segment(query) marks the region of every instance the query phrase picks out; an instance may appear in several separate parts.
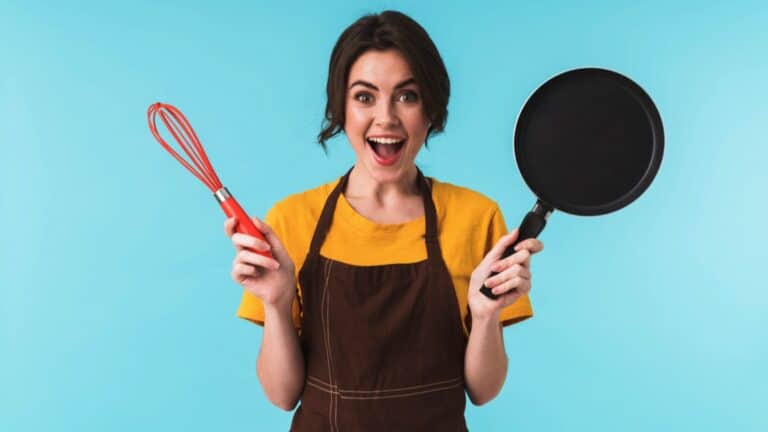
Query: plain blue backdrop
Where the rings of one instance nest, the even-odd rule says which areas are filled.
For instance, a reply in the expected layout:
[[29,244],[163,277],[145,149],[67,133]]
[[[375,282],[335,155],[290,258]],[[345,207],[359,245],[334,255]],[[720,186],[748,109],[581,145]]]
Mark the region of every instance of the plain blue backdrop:
[[416,160],[428,175],[480,191],[500,203],[509,226],[515,226],[535,201],[514,164],[511,142],[515,117],[530,92],[547,78],[566,69],[587,66],[609,67],[632,77],[654,98],[665,122],[666,155],[655,182],[639,200],[621,211],[595,219],[555,213],[541,237],[547,249],[533,259],[535,317],[503,332],[510,361],[507,381],[499,397],[483,407],[468,407],[468,425],[474,431],[680,431],[768,431],[768,285],[765,277],[768,235],[766,120],[768,116],[768,5],[763,1],[713,2],[690,1],[390,2],[180,2],[46,2],[5,0],[0,5],[0,410],[1,431],[287,430],[292,415],[270,405],[257,383],[254,365],[263,330],[234,316],[242,291],[228,278],[234,250],[222,231],[224,217],[208,191],[155,143],[146,126],[145,109],[156,100],[176,104],[190,117],[222,179],[247,210],[260,217],[280,198],[334,179],[354,162],[344,135],[332,140],[327,157],[314,141],[322,118],[328,57],[339,33],[360,15],[393,7],[411,15],[428,30],[444,57],[453,84],[448,127]]

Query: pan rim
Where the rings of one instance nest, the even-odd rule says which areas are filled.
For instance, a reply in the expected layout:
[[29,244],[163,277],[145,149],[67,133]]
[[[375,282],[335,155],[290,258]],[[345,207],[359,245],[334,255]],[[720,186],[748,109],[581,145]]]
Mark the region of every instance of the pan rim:
[[[621,209],[634,201],[649,187],[659,170],[663,154],[664,142],[663,123],[657,108],[649,94],[636,82],[625,75],[607,68],[592,66],[585,66],[562,71],[555,74],[534,89],[528,96],[518,112],[515,124],[513,143],[515,162],[524,181],[540,202],[552,208],[574,215],[590,216],[606,214]],[[636,99],[643,109],[650,124],[653,141],[650,163],[643,174],[634,186],[620,197],[608,203],[587,206],[568,203],[558,203],[548,197],[544,196],[534,187],[526,176],[526,170],[522,165],[518,154],[521,148],[520,127],[520,121],[535,96],[544,89],[568,75],[575,75],[580,73],[599,73],[624,83],[631,95]]]

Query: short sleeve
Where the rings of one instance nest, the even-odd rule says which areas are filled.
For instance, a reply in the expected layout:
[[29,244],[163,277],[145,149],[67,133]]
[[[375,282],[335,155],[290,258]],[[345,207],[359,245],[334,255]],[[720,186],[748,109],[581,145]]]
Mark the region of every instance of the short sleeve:
[[[505,326],[517,323],[533,316],[532,306],[528,295],[526,294],[518,299],[516,302],[504,308],[500,314],[500,322]],[[490,222],[488,236],[487,235],[488,242],[485,249],[487,253],[498,241],[502,237],[508,232],[503,215],[497,205]]]
[[[243,291],[241,302],[237,311],[237,316],[248,320],[263,327],[265,318],[264,306],[261,300],[246,290]],[[285,222],[282,217],[277,205],[270,209],[265,217],[264,222],[272,228],[285,245]],[[294,300],[292,307],[292,315],[294,326],[299,330],[301,326],[301,318],[299,301],[297,296]]]

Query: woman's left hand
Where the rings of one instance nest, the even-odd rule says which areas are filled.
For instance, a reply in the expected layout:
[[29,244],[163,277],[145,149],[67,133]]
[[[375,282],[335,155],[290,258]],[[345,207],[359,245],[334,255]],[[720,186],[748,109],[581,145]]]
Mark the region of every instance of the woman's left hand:
[[[518,228],[500,239],[497,243],[488,253],[472,273],[469,286],[468,301],[473,321],[484,319],[492,319],[497,320],[502,309],[518,300],[522,296],[528,294],[531,288],[531,279],[530,260],[531,256],[543,250],[543,243],[534,238],[524,240],[517,245],[515,253],[505,258],[501,259],[504,250],[515,242],[518,236]],[[479,291],[483,284],[499,297],[494,300],[487,297]],[[488,278],[492,272],[499,273],[495,276]]]

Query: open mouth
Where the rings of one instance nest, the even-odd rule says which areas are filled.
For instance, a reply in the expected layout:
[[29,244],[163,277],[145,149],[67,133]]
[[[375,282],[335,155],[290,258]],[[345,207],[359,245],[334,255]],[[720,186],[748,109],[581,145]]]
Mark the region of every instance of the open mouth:
[[390,165],[394,163],[398,160],[405,143],[405,139],[389,138],[366,138],[366,141],[373,151],[376,161],[384,165]]

